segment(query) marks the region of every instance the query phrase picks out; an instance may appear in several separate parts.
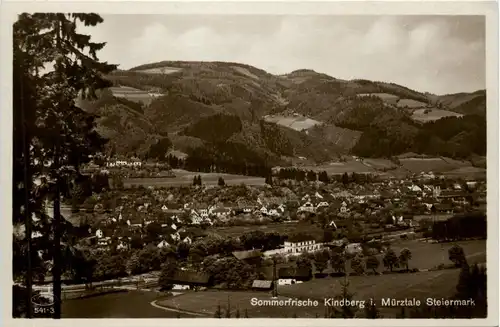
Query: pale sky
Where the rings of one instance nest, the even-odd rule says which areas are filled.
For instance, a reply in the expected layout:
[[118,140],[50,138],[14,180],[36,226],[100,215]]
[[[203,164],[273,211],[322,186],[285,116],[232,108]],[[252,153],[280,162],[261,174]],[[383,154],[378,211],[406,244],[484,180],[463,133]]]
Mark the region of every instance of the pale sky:
[[486,88],[485,71],[485,19],[481,16],[297,16],[189,15],[102,15],[104,22],[96,27],[86,27],[81,30],[93,36],[92,41],[107,41],[107,45],[98,55],[100,59],[120,65],[119,69],[128,69],[142,64],[166,60],[201,61],[227,61],[245,63],[275,74],[283,74],[299,69],[311,69],[341,79],[365,79],[398,83],[422,92],[441,94],[475,91]]

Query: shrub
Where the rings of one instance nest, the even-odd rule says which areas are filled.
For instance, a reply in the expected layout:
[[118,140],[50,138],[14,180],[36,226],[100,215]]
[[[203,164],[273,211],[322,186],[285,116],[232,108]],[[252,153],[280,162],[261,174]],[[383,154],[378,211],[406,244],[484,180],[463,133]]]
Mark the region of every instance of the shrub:
[[393,250],[389,248],[386,253],[383,259],[383,263],[386,268],[390,268],[388,269],[392,272],[394,267],[398,267],[399,265],[399,261],[397,256]]
[[456,267],[460,267],[465,264],[466,264],[466,259],[465,254],[463,248],[458,245],[454,245],[454,246],[450,248],[448,252],[449,254],[449,260],[453,262],[454,263]]

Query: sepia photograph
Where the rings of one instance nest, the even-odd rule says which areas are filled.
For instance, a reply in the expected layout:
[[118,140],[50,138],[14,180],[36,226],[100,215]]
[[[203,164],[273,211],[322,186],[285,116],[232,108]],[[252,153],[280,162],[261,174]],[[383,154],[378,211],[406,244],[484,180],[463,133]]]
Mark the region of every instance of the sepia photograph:
[[498,270],[486,263],[498,264],[498,246],[490,247],[489,238],[497,238],[498,212],[488,207],[487,195],[496,180],[486,184],[491,169],[498,172],[498,153],[489,153],[489,110],[498,115],[497,90],[488,89],[488,48],[499,44],[488,44],[486,14],[298,14],[168,14],[123,14],[106,11],[29,11],[29,7],[9,23],[12,42],[12,78],[3,76],[12,86],[11,118],[12,138],[9,161],[11,177],[4,190],[12,193],[12,229],[11,276],[4,288],[12,288],[12,318],[16,321],[33,318],[137,318],[202,319],[280,318],[325,320],[330,319],[492,319],[490,298],[497,299]]

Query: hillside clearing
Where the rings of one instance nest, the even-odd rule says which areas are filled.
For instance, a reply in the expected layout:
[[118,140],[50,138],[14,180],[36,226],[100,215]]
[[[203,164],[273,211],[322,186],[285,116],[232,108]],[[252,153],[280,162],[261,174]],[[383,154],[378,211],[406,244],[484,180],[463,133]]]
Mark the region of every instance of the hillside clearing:
[[171,67],[165,66],[167,67],[160,67],[147,69],[139,70],[135,70],[135,72],[150,74],[166,74],[164,75],[176,73],[182,71],[182,68]]
[[390,104],[396,105],[400,99],[399,96],[393,94],[385,93],[368,93],[364,94],[359,94],[357,95],[361,97],[370,96],[374,96],[378,97],[384,101]]
[[273,123],[299,131],[306,130],[314,126],[322,124],[322,122],[303,116],[299,115],[295,116],[269,115],[264,117],[265,121]]
[[418,109],[413,112],[412,117],[413,120],[423,122],[428,122],[437,120],[442,118],[449,117],[463,117],[463,115],[450,111],[438,109]]
[[254,79],[259,80],[259,77],[251,73],[248,69],[238,66],[231,66],[231,68],[235,70],[237,72],[246,76]]
[[400,99],[397,104],[398,107],[418,108],[422,108],[427,106],[427,104],[423,102],[414,100],[412,99]]

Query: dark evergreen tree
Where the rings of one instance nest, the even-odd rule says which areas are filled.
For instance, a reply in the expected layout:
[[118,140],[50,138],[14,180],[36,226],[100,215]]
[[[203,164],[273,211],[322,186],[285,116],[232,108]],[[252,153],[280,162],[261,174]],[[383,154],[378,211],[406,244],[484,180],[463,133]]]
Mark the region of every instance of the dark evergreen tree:
[[345,185],[349,184],[350,180],[349,181],[349,177],[347,173],[344,173],[342,176],[342,183]]
[[[29,298],[31,291],[31,274],[36,267],[43,276],[46,272],[36,253],[44,253],[44,258],[52,258],[54,262],[53,274],[55,299],[55,317],[60,318],[60,276],[71,261],[69,257],[78,251],[69,240],[71,233],[65,229],[68,224],[61,224],[60,207],[60,196],[67,181],[80,175],[80,166],[91,161],[91,155],[103,151],[104,141],[95,130],[95,117],[81,110],[74,102],[79,98],[95,98],[96,90],[111,86],[103,77],[117,67],[99,61],[95,54],[104,47],[105,43],[92,43],[89,36],[77,33],[77,25],[96,26],[104,20],[97,14],[38,13],[38,14],[20,14],[14,25],[14,174],[13,182],[14,196],[13,212],[14,225],[24,225],[29,236],[13,238],[19,245],[14,252],[14,277],[25,279]],[[45,200],[54,200],[55,218],[52,222],[45,213],[42,205]],[[32,230],[40,230],[44,236],[33,243],[30,239]],[[44,175],[48,177],[40,187],[33,187],[33,180]],[[31,218],[33,213],[40,219],[32,226]],[[43,70],[47,63],[53,63],[53,70]],[[25,202],[30,203],[24,211],[19,210]],[[31,316],[31,308],[28,304],[26,315]],[[25,260],[29,252],[32,260]]]

